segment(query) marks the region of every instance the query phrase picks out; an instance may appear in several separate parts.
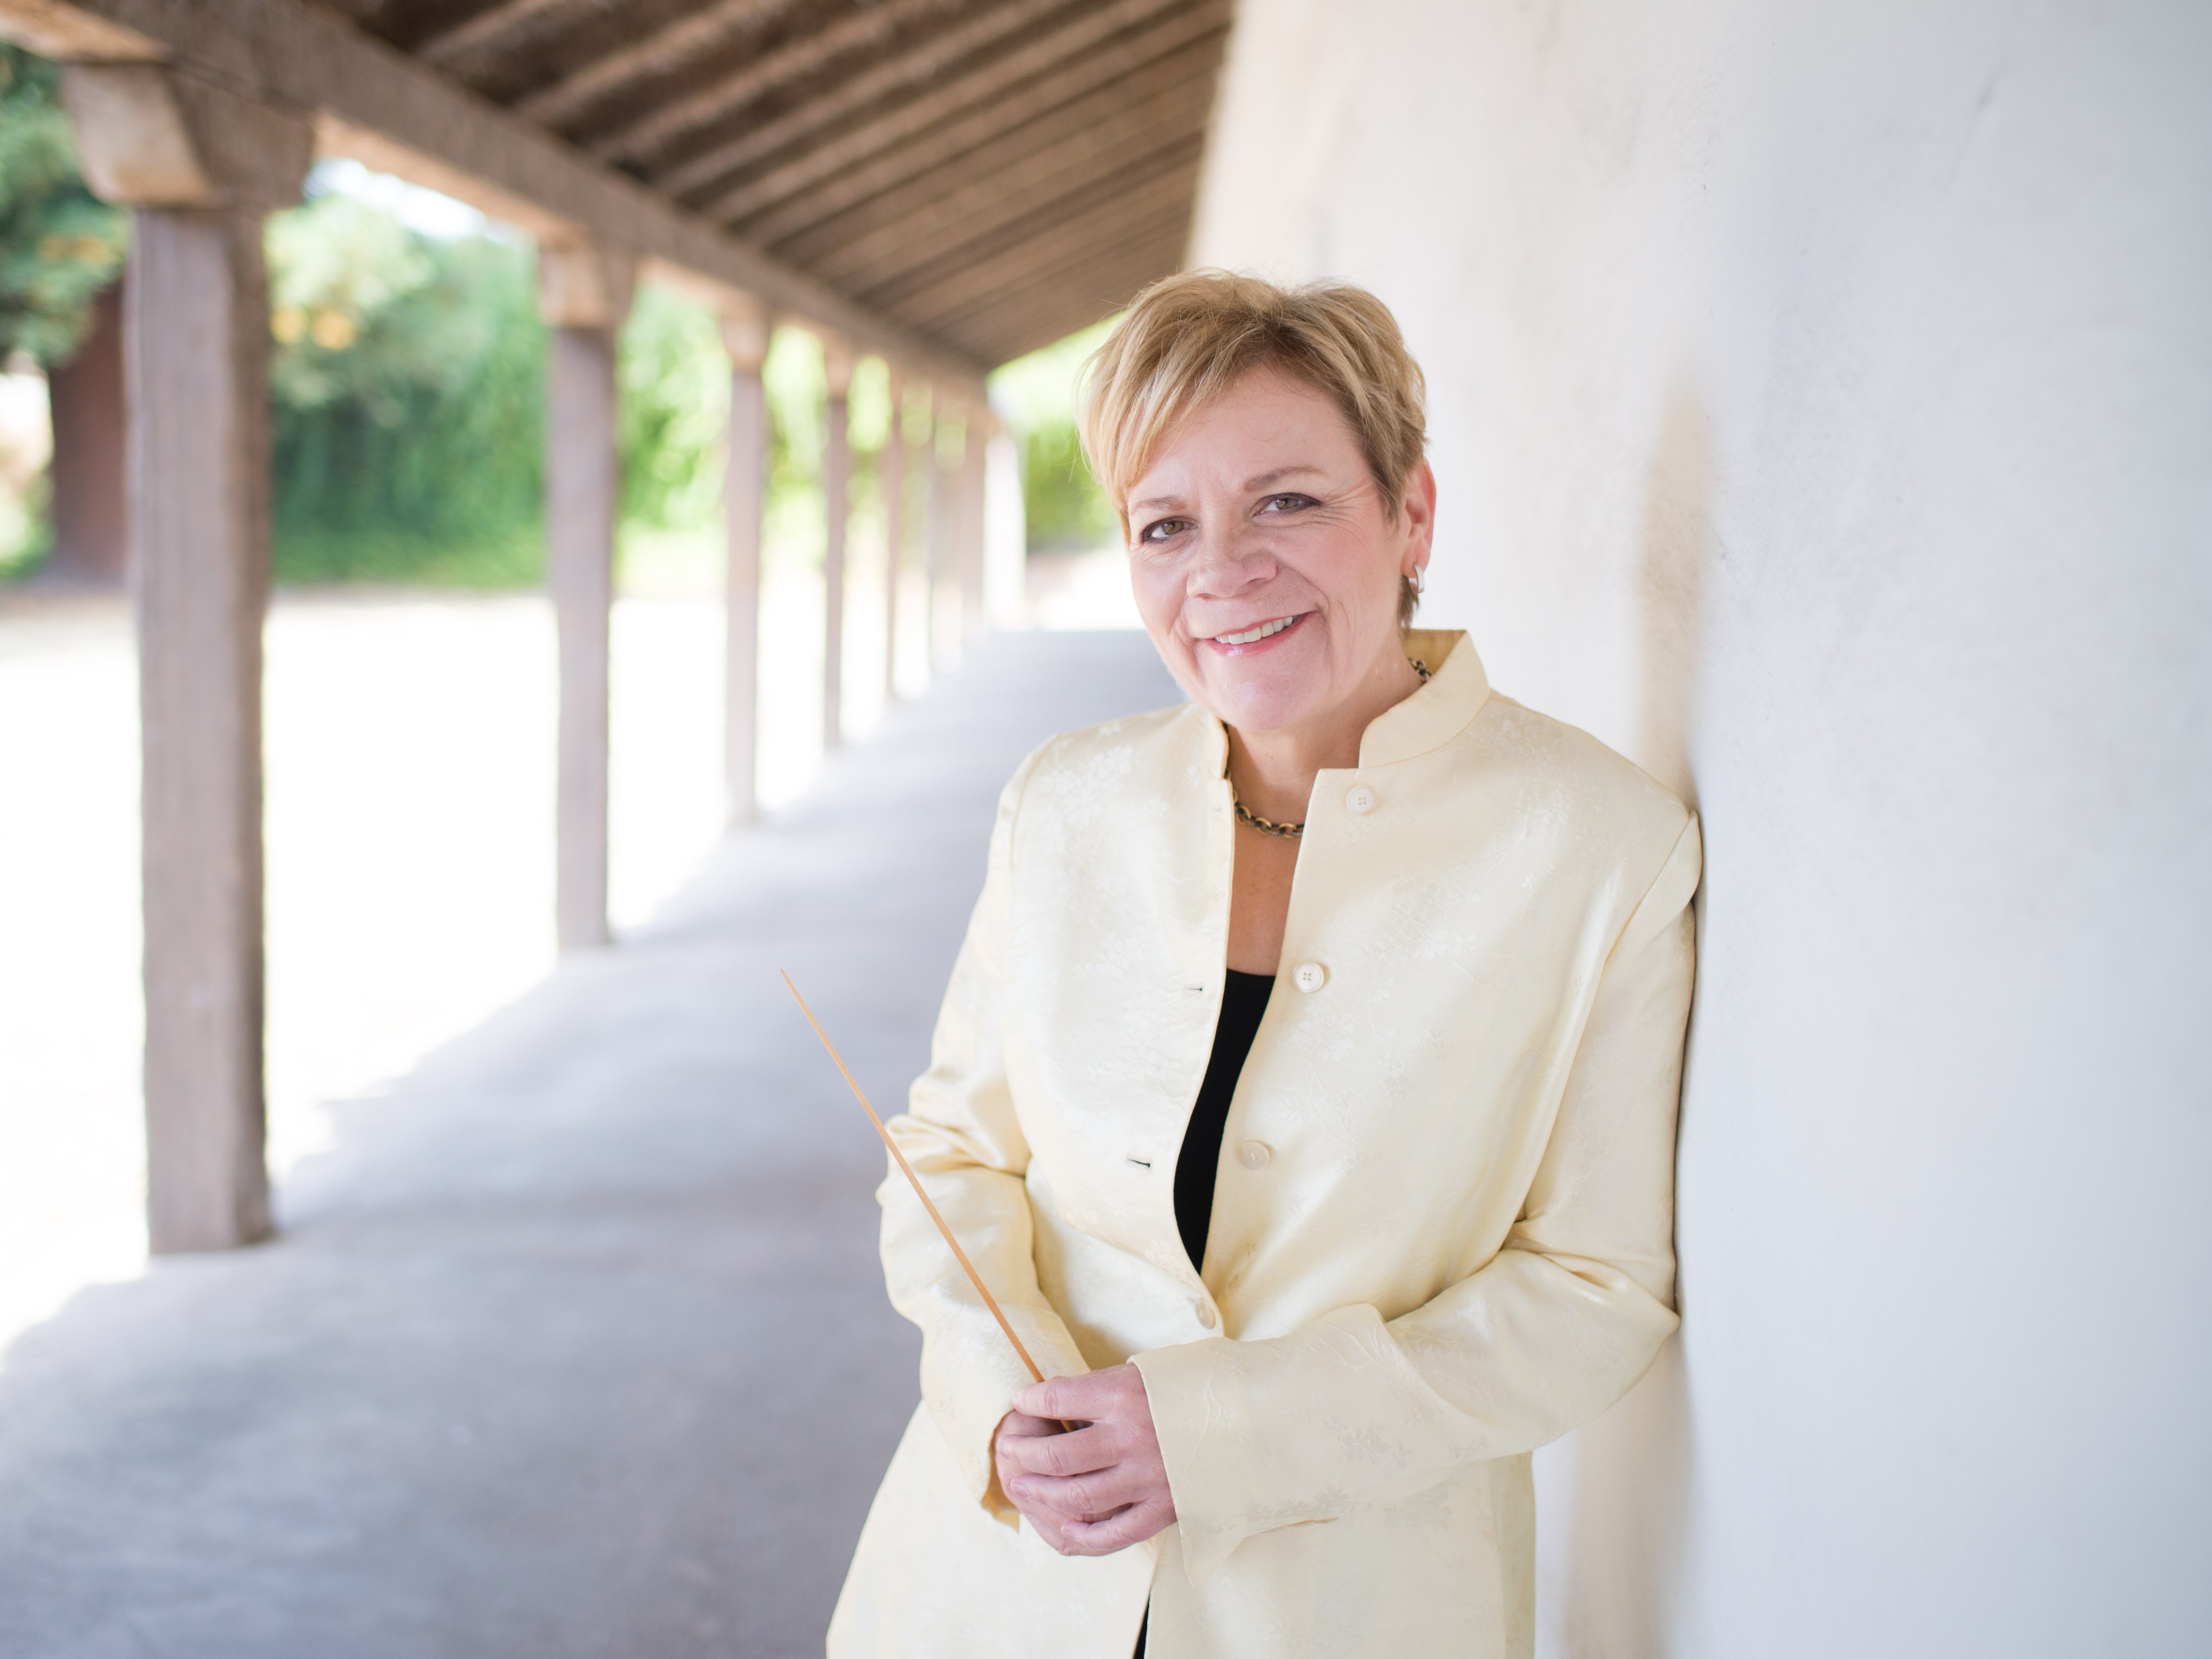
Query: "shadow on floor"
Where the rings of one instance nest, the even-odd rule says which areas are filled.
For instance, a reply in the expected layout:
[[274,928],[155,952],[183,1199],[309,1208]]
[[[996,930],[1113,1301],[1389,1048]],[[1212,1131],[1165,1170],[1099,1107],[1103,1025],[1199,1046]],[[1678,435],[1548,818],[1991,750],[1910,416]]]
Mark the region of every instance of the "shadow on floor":
[[344,1108],[337,1150],[302,1165],[280,1195],[281,1238],[249,1252],[161,1261],[140,1281],[89,1291],[14,1346],[0,1374],[0,1653],[38,1659],[157,1654],[185,1659],[814,1656],[875,1483],[915,1398],[916,1336],[885,1304],[874,1256],[878,1146],[774,975],[789,968],[885,1110],[925,1061],[929,1024],[976,890],[998,786],[1047,733],[1175,700],[1143,635],[1007,635],[830,764],[804,800],[722,846],[679,899],[617,949],[571,960],[524,1000],[428,1060],[391,1097]]

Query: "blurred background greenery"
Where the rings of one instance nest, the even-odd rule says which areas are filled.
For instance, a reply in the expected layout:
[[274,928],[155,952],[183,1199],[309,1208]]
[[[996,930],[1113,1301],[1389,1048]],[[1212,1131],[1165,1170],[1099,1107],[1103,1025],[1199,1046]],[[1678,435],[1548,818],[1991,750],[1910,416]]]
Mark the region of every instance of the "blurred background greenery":
[[128,216],[93,198],[79,177],[70,130],[58,103],[58,72],[54,65],[13,46],[0,46],[0,357],[24,356],[41,367],[67,360],[83,339],[93,297],[115,278],[124,263]]
[[112,282],[124,264],[128,216],[93,198],[80,179],[69,125],[58,104],[58,71],[53,64],[12,46],[0,46],[0,580],[36,567],[50,544],[44,453],[23,429],[34,413],[19,383],[69,359],[84,342],[94,296]]
[[[541,579],[544,328],[535,312],[533,255],[528,240],[441,199],[334,161],[311,174],[306,202],[268,222],[276,576],[282,584],[347,582],[493,588],[527,586]],[[622,560],[626,577],[711,586],[720,556],[720,501],[728,374],[711,312],[701,303],[647,286],[621,333]],[[18,376],[64,365],[82,342],[93,299],[121,272],[129,217],[93,198],[79,179],[54,66],[12,47],[0,49],[0,356]],[[1074,377],[1104,325],[998,370],[992,398],[1021,449],[1031,549],[1094,548],[1113,539],[1112,516],[1082,464],[1072,416]],[[818,493],[823,389],[819,347],[802,331],[778,331],[764,371],[774,432],[767,540],[802,560],[818,560],[824,527]],[[886,370],[868,362],[853,387],[855,534],[881,524],[878,476],[866,458],[884,442],[890,422]],[[0,578],[35,571],[44,544],[38,479],[19,480],[14,530],[0,521]]]

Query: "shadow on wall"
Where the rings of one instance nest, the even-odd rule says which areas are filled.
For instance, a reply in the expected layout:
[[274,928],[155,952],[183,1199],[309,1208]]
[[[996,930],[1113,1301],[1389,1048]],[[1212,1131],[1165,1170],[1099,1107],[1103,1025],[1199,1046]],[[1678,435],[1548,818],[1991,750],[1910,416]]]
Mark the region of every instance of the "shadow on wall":
[[1671,387],[1648,471],[1640,579],[1642,668],[1634,760],[1694,810],[1698,803],[1688,753],[1703,643],[1704,605],[1709,564],[1718,551],[1713,534],[1714,459],[1711,423],[1699,394],[1679,374]]
[[[1645,1376],[1612,1411],[1571,1437],[1563,1487],[1570,1517],[1560,1533],[1565,1553],[1556,1576],[1559,1627],[1547,1650],[1559,1659],[1616,1659],[1616,1656],[1661,1656],[1670,1647],[1674,1588],[1681,1579],[1690,1515],[1693,1433],[1684,1347],[1674,1339],[1665,1346]],[[1711,429],[1701,398],[1686,380],[1678,377],[1668,398],[1647,471],[1639,579],[1641,671],[1632,759],[1694,809],[1698,802],[1689,749],[1697,700],[1708,571],[1718,551],[1712,531],[1715,480]]]

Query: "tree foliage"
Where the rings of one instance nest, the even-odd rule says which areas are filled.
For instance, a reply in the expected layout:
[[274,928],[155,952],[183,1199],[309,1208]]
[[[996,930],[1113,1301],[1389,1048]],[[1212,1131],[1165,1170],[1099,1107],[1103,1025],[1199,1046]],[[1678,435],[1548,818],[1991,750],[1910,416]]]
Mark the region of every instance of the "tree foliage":
[[57,66],[12,46],[0,46],[0,359],[21,350],[45,367],[59,366],[75,354],[88,326],[91,301],[119,273],[127,245],[127,215],[94,198],[81,180],[70,127],[59,100]]
[[355,574],[404,580],[410,544],[428,567],[447,557],[454,544],[511,544],[535,528],[541,514],[544,330],[535,312],[532,258],[526,246],[485,235],[441,240],[408,228],[383,209],[332,192],[272,219],[267,238],[273,350],[270,372],[279,574],[294,579]]
[[1085,550],[1115,544],[1119,531],[1111,506],[1092,477],[1083,457],[1073,413],[1076,391],[1082,364],[1105,338],[1115,319],[1111,318],[998,368],[990,379],[992,401],[1012,427],[1022,450],[1027,545],[1032,550]]
[[623,459],[623,516],[626,521],[667,529],[696,530],[714,524],[720,503],[731,377],[712,309],[656,286],[641,289],[619,342],[617,376],[620,392],[619,432]]

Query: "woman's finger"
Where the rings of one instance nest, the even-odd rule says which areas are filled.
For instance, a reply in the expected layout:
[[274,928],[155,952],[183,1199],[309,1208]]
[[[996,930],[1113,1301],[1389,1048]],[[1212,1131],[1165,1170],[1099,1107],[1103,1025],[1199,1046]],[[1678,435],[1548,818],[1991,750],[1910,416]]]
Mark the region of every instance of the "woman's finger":
[[1156,1484],[1127,1465],[1065,1479],[1022,1474],[1006,1485],[1007,1497],[1024,1510],[1041,1510],[1064,1520],[1093,1520],[1155,1495]]
[[1025,1387],[1016,1392],[1012,1403],[1023,1413],[1073,1424],[1099,1421],[1124,1412],[1133,1396],[1142,1398],[1142,1382],[1134,1367],[1125,1364],[1078,1376],[1056,1376]]
[[1042,1437],[1061,1435],[1066,1432],[1063,1425],[1057,1421],[1038,1418],[1016,1409],[1008,1413],[1001,1421],[997,1431],[1000,1439]]
[[1160,1497],[1138,1504],[1099,1521],[1066,1520],[1059,1523],[1059,1540],[1055,1547],[1064,1555],[1099,1556],[1113,1553],[1155,1535],[1175,1518],[1171,1500]]
[[1039,1436],[1001,1437],[1001,1449],[1021,1470],[1040,1475],[1067,1477],[1108,1468],[1121,1460],[1123,1438],[1108,1425],[1096,1425],[1079,1430]]

